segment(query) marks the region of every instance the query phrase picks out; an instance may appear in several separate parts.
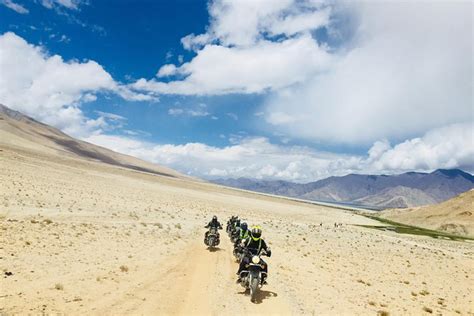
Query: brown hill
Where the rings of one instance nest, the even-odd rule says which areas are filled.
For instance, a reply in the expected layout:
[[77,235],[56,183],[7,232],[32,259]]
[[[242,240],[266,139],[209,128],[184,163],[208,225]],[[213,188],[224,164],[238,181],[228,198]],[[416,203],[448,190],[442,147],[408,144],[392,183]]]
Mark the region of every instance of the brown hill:
[[413,208],[383,211],[381,217],[407,224],[437,230],[444,231],[455,234],[474,237],[474,190],[470,190],[442,203],[434,205]]
[[24,150],[35,153],[42,156],[52,154],[56,157],[85,160],[94,162],[98,162],[133,170],[150,173],[163,176],[179,178],[189,178],[174,170],[141,160],[127,155],[121,154],[99,146],[75,139],[63,133],[57,129],[39,122],[19,112],[10,109],[0,103],[0,147],[7,149]]

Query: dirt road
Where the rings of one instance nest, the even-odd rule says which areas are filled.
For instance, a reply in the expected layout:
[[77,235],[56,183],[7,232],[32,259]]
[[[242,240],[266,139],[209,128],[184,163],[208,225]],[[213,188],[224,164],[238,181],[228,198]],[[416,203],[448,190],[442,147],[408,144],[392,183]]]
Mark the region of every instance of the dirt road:
[[[195,241],[177,255],[158,266],[156,271],[145,271],[142,276],[143,280],[142,285],[136,288],[131,288],[126,295],[114,301],[103,301],[96,311],[107,314],[159,314],[186,315],[249,314],[288,315],[292,313],[290,307],[275,285],[278,281],[269,278],[269,283],[259,293],[256,303],[251,303],[248,295],[240,285],[235,283],[238,265],[235,261],[232,252],[232,245],[225,232],[221,233],[221,242],[220,247],[214,250],[208,250],[202,242],[201,232],[195,232]],[[271,269],[271,257],[268,261]]]

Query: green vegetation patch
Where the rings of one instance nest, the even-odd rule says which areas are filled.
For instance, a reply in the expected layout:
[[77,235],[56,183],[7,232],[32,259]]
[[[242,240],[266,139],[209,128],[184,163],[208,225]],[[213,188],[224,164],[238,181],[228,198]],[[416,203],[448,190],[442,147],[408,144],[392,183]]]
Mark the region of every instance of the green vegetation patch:
[[405,234],[427,236],[438,239],[448,239],[457,241],[474,240],[474,238],[456,235],[444,232],[422,228],[420,227],[408,225],[396,222],[376,216],[371,215],[361,214],[362,215],[373,220],[375,220],[385,224],[386,225],[355,225],[357,226],[374,229],[386,231],[393,231],[398,233]]

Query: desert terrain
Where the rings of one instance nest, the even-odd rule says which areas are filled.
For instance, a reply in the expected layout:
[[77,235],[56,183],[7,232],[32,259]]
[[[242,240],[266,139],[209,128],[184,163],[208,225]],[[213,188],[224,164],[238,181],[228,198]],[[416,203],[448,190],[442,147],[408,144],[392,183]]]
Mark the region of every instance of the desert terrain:
[[[0,314],[134,315],[239,315],[243,314],[280,315],[418,315],[423,314],[474,315],[474,243],[467,241],[450,241],[369,229],[357,225],[375,225],[379,223],[350,211],[302,203],[225,188],[186,177],[172,171],[148,166],[146,170],[106,161],[107,152],[101,152],[100,160],[88,154],[95,148],[73,152],[70,147],[47,141],[35,134],[38,130],[20,133],[25,127],[16,127],[4,116],[0,131],[0,265],[2,276],[0,283]],[[237,263],[233,260],[231,244],[223,231],[219,250],[211,252],[203,244],[204,225],[216,214],[223,225],[231,215],[238,215],[250,224],[261,224],[263,236],[272,249],[272,257],[266,259],[269,265],[269,284],[263,287],[254,305],[236,282]],[[113,158],[113,162],[127,160],[121,156]],[[333,223],[342,223],[336,229]]]

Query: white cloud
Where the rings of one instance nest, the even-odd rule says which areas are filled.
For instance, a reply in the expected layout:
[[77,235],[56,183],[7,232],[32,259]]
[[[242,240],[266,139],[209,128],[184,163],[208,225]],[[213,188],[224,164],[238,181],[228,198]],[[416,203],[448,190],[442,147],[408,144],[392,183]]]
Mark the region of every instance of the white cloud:
[[75,61],[65,61],[58,55],[51,56],[41,47],[28,44],[24,39],[12,33],[6,33],[0,36],[0,103],[20,111],[41,121],[59,128],[68,133],[75,136],[83,136],[94,132],[104,126],[104,118],[95,120],[86,118],[80,108],[80,104],[96,100],[96,93],[115,93],[128,100],[150,100],[151,96],[134,93],[127,88],[114,81],[110,74],[104,70],[102,66],[94,61],[79,62]]
[[160,68],[157,74],[157,77],[163,77],[170,76],[175,74],[177,70],[176,66],[172,64],[166,64]]
[[20,14],[28,14],[29,12],[29,10],[22,5],[18,4],[11,0],[0,0],[0,5],[3,5],[8,8]]
[[270,32],[274,35],[284,34],[288,36],[303,32],[308,31],[324,26],[328,26],[330,23],[330,10],[327,6],[326,8],[316,11],[305,12],[294,15],[289,15],[273,22]]
[[181,39],[181,42],[184,48],[188,50],[197,50],[206,44],[210,41],[210,36],[207,34],[200,34],[202,35],[189,34]]
[[[381,4],[370,2],[351,4],[349,12],[360,20],[352,47],[346,53],[339,55],[329,69],[305,82],[274,94],[268,99],[266,105],[267,121],[292,136],[327,142],[368,144],[380,138],[401,139],[422,133],[430,129],[448,124],[473,120],[473,63],[472,2],[392,2]],[[275,119],[276,113],[292,119],[282,120]]]
[[292,123],[296,121],[296,120],[295,116],[286,113],[280,112],[272,112],[274,113],[270,113],[267,119],[270,123],[277,125],[279,124],[283,124]]
[[[263,178],[278,178],[292,180],[309,180],[313,177],[324,177],[329,175],[326,170],[332,159],[333,155],[323,153],[318,155],[305,148],[283,148],[270,143],[264,138],[244,138],[240,143],[221,148],[210,146],[200,143],[190,143],[182,145],[156,145],[118,136],[106,135],[93,135],[85,140],[117,151],[138,157],[142,159],[168,166],[192,175],[209,178],[218,175],[237,177],[241,176]],[[339,172],[346,171],[341,168]],[[311,166],[311,172],[307,169]]]
[[41,4],[45,7],[49,9],[52,9],[56,7],[63,7],[68,9],[77,10],[81,4],[83,4],[87,3],[87,1],[81,0],[41,0]]
[[180,108],[171,108],[168,110],[168,114],[171,115],[180,115],[184,113],[184,110]]
[[226,46],[251,46],[264,38],[266,33],[273,36],[282,35],[290,36],[295,34],[318,29],[327,25],[329,21],[330,9],[325,3],[321,1],[301,0],[297,1],[293,0],[271,0],[249,1],[218,0],[210,2],[209,11],[211,22],[207,32],[200,37],[195,37],[201,45],[207,35],[207,41],[217,41]]
[[125,117],[112,113],[100,111],[94,111],[94,112],[103,117],[114,121],[126,121],[127,119]]
[[246,177],[264,179],[278,179],[301,182],[308,182],[336,175],[344,175],[350,173],[365,173],[386,174],[417,170],[418,171],[431,171],[438,168],[461,168],[470,172],[474,172],[474,124],[451,125],[430,131],[420,138],[410,139],[393,147],[386,141],[376,142],[365,156],[334,154],[299,146],[283,146],[270,143],[268,139],[261,137],[250,137],[235,139],[231,145],[221,148],[210,146],[200,143],[189,143],[181,145],[160,145],[112,135],[93,135],[85,140],[133,156],[170,167],[191,175],[205,178],[228,177]]
[[458,168],[474,171],[474,122],[463,124],[455,124],[432,130],[425,134],[423,137],[410,139],[403,142],[392,147],[386,142],[376,142],[369,152],[369,158],[367,162],[371,170],[377,171],[398,170],[431,170],[439,168],[447,168],[445,169]]
[[189,115],[196,117],[200,117],[209,116],[210,114],[209,112],[202,110],[190,110],[188,111]]
[[163,66],[158,73],[159,77],[175,74],[186,76],[184,80],[171,81],[167,83],[158,81],[154,79],[149,80],[141,79],[134,83],[131,87],[139,91],[150,91],[155,93],[193,95],[240,93],[259,93],[269,89],[278,89],[307,80],[326,67],[330,60],[329,55],[307,34],[280,42],[262,41],[251,47],[242,48],[228,47],[217,45],[208,45],[198,52],[196,57],[192,61],[177,67],[170,64]]
[[[210,2],[209,13],[211,17],[211,22],[207,32],[199,35],[191,34],[181,40],[184,48],[195,50],[197,54],[191,61],[178,66],[170,64],[165,65],[158,71],[158,77],[179,75],[185,79],[163,82],[154,79],[148,80],[142,78],[132,85],[133,89],[165,94],[199,95],[237,93],[258,93],[282,88],[305,81],[326,68],[332,59],[326,48],[313,39],[310,31],[329,25],[330,8],[314,1],[279,0],[239,1],[220,0]],[[277,40],[276,36],[283,36]]]
[[167,111],[169,115],[178,116],[182,115],[184,116],[199,117],[203,117],[208,116],[211,114],[205,110],[206,106],[204,105],[203,107],[200,103],[196,108],[185,109],[181,108],[171,108]]
[[[354,144],[367,146],[379,139],[399,140],[420,135],[430,129],[445,125],[473,120],[473,61],[472,2],[373,2],[351,2],[279,0],[247,1],[217,0],[209,4],[210,23],[205,34],[192,34],[182,39],[183,47],[196,50],[196,56],[184,64],[163,66],[163,73],[177,75],[175,80],[165,81],[140,79],[132,85],[133,89],[161,94],[204,95],[216,95],[234,93],[270,93],[265,103],[265,118],[272,130],[277,129],[294,138],[320,142]],[[319,42],[314,38],[314,30],[325,28],[329,38],[328,44]]]

